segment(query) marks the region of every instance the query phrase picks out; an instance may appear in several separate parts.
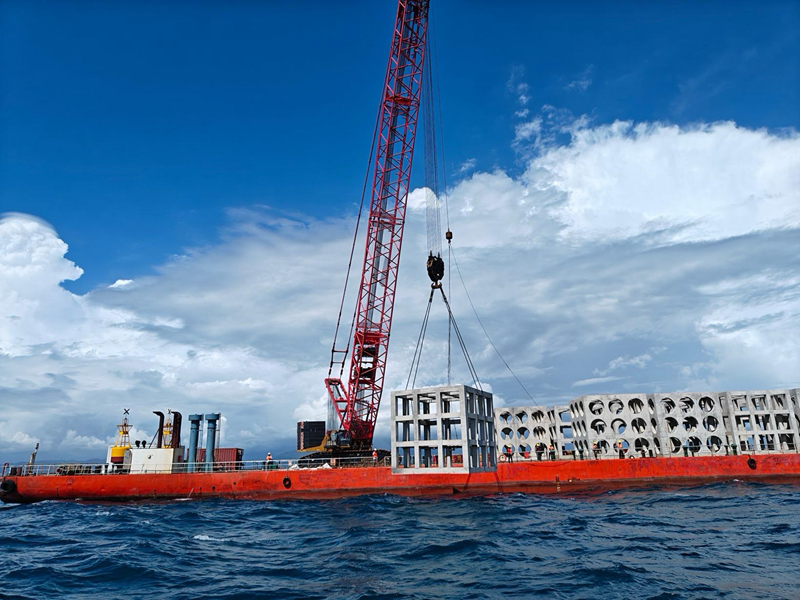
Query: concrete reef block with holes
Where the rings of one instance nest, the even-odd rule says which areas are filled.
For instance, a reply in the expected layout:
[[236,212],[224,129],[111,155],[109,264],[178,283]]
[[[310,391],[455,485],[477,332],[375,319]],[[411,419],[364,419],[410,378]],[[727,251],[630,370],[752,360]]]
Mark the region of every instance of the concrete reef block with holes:
[[562,458],[568,455],[574,449],[572,427],[570,419],[569,407],[564,405],[547,407],[529,406],[495,408],[495,436],[497,440],[498,458],[505,460],[510,455],[513,460],[528,459],[536,454],[537,446],[547,453],[551,444],[557,457]]
[[658,424],[655,440],[658,455],[682,455],[684,447],[695,455],[705,456],[719,454],[730,441],[726,433],[724,404],[719,401],[720,393],[714,392],[677,392],[651,394],[648,398],[648,408],[655,408],[655,420]]
[[625,453],[635,452],[639,455],[643,449],[648,456],[648,451],[657,447],[655,431],[658,425],[652,403],[648,403],[648,397],[646,393],[636,394],[590,395],[580,397],[570,402],[570,409],[576,450],[589,458],[594,458],[596,447],[598,458],[618,456],[614,445],[621,443]]
[[707,456],[734,453],[759,454],[797,452],[800,441],[800,389],[775,389],[737,392],[685,392],[588,395],[574,399],[568,406],[538,407],[511,407],[495,409],[495,426],[498,456],[511,457],[515,460],[534,458],[538,445],[549,455],[550,444],[554,447],[557,458],[572,458],[574,454],[588,458],[618,458],[620,443],[625,456],[679,456],[688,455]]
[[392,392],[391,397],[391,437],[392,469],[393,473],[454,473],[492,471],[496,469],[496,450],[493,399],[492,394],[464,385],[432,387]]

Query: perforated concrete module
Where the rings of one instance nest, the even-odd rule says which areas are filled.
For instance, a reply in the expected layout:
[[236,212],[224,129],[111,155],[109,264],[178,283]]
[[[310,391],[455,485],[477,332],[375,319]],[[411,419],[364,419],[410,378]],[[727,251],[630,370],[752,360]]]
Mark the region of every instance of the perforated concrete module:
[[648,455],[650,450],[656,451],[657,447],[655,431],[658,423],[654,405],[648,405],[647,393],[635,394],[588,395],[577,398],[570,403],[575,449],[587,457],[594,458],[596,449],[598,458],[618,456],[615,446],[618,442],[622,443],[626,456],[633,452]]
[[726,426],[724,403],[720,401],[721,392],[675,392],[673,393],[658,393],[650,395],[649,400],[654,401],[660,427],[658,431],[658,445],[662,455],[682,455],[685,448],[694,455],[703,456],[725,454],[727,446],[731,443]]
[[728,421],[730,443],[735,444],[740,452],[757,453],[783,453],[796,451],[800,426],[800,413],[798,409],[797,390],[782,389],[728,392],[721,394],[720,400],[725,404]]
[[555,445],[559,459],[570,455],[573,451],[593,459],[595,443],[598,458],[619,458],[614,444],[621,441],[625,456],[681,456],[687,453],[700,456],[723,455],[737,451],[757,454],[797,452],[800,444],[800,388],[737,392],[691,392],[591,395],[576,398],[568,406],[568,420],[561,405],[544,409],[537,407],[510,407],[494,409],[498,457],[511,447],[514,460],[534,458],[537,444]]
[[593,458],[596,443],[598,458],[617,458],[616,442],[622,442],[625,456],[675,456],[689,453],[701,456],[730,454],[734,450],[756,454],[797,452],[800,441],[800,392],[797,388],[740,392],[679,392],[669,393],[590,395],[577,398],[570,403],[575,450]]
[[490,393],[466,386],[458,385],[423,388],[391,393],[391,414],[392,422],[391,435],[392,471],[405,473],[422,472],[471,472],[490,471],[496,469],[496,449],[493,399]]
[[[795,425],[798,432],[800,432],[800,389],[796,388],[791,390],[790,393],[792,405],[792,410],[794,414],[795,420]],[[800,445],[800,440],[798,440],[798,444]]]
[[549,438],[551,439],[557,456],[562,457],[575,449],[574,445],[571,415],[568,405],[559,405],[547,408],[548,432]]
[[495,409],[495,425],[498,457],[502,455],[507,456],[510,449],[512,457],[519,459],[530,458],[535,451],[536,443],[548,443],[547,423],[544,408],[526,406],[528,407],[503,407]]
[[520,407],[501,407],[495,409],[495,424],[498,458],[508,456],[508,449],[512,450],[511,454],[513,459],[528,459],[535,455],[538,446],[546,453],[553,444],[556,455],[560,458],[573,449],[572,428],[568,406],[556,406],[544,408],[536,406],[522,406]]

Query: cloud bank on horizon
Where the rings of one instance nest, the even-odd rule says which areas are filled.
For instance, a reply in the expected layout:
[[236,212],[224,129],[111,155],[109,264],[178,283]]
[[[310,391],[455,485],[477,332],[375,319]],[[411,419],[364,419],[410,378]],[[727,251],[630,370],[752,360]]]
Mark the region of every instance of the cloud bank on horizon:
[[[566,120],[549,106],[542,113],[518,126],[515,144],[526,167],[519,176],[470,163],[448,194],[456,257],[477,308],[494,341],[540,404],[553,404],[583,393],[618,391],[716,390],[800,385],[800,135],[748,129],[726,122],[680,127],[671,124],[618,122],[594,126],[585,118]],[[259,448],[291,447],[296,419],[325,417],[324,378],[354,218],[319,219],[279,213],[266,207],[232,209],[217,243],[189,249],[158,267],[155,275],[131,280],[122,272],[116,281],[79,296],[59,285],[84,273],[67,256],[68,245],[51,226],[31,215],[7,214],[0,219],[0,455],[25,455],[38,440],[49,455],[83,457],[101,455],[123,406],[132,408],[140,438],[155,433],[150,411],[169,407],[187,412],[221,410],[226,416],[222,442]],[[425,274],[424,193],[416,189],[411,195],[387,377],[387,389],[403,388],[429,287]],[[454,273],[452,302],[479,373],[502,403],[530,403],[482,335]],[[417,385],[444,382],[447,327],[440,308],[435,306]],[[521,107],[527,105],[524,83],[514,83]],[[454,351],[454,379],[467,376]],[[387,436],[386,411],[382,411],[378,434]]]

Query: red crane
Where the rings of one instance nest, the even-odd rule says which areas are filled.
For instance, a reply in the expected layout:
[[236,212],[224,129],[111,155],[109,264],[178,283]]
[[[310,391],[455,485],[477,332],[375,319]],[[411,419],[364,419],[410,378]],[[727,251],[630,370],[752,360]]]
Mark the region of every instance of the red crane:
[[423,69],[428,19],[429,0],[399,0],[377,127],[377,140],[368,217],[365,250],[353,330],[351,363],[347,385],[340,378],[328,377],[325,381],[335,422],[328,434],[327,448],[349,448],[359,452],[371,448],[383,388],[400,255],[423,79]]

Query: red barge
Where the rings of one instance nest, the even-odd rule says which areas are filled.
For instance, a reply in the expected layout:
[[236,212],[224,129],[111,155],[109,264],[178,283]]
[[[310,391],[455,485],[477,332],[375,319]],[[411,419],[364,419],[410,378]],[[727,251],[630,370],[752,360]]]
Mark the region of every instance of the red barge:
[[531,461],[498,464],[496,471],[464,474],[393,474],[390,466],[345,466],[333,468],[284,468],[280,463],[260,468],[245,464],[240,468],[219,472],[144,474],[42,474],[7,476],[3,478],[0,500],[7,503],[26,503],[49,500],[116,501],[193,499],[219,497],[241,499],[326,499],[369,494],[393,494],[405,496],[449,496],[503,493],[533,493],[564,494],[659,484],[691,484],[738,479],[775,482],[800,481],[800,454],[772,454],[760,456],[739,456]]
[[[548,409],[551,432],[558,425],[576,429],[567,440],[554,433],[556,445],[536,444],[531,454],[521,436],[535,439],[544,429],[537,425],[542,409],[535,407],[494,407],[491,393],[459,384],[400,391],[391,394],[391,452],[376,450],[347,457],[324,451],[301,459],[244,461],[242,449],[217,447],[219,413],[189,415],[190,431],[188,449],[181,446],[181,413],[155,411],[159,418],[158,431],[151,442],[130,441],[128,416],[124,417],[105,463],[45,465],[35,463],[36,451],[26,465],[1,466],[0,501],[7,503],[28,503],[47,500],[115,501],[217,498],[258,499],[324,499],[371,494],[394,494],[404,496],[459,496],[510,493],[567,494],[652,485],[683,485],[736,479],[800,483],[800,456],[794,443],[799,421],[800,389],[714,393],[651,394],[646,405],[639,397],[628,398],[628,408],[620,405],[626,395],[579,397],[566,407]],[[620,422],[647,411],[652,406],[654,417],[652,431],[627,433],[614,429],[614,452],[609,452],[599,421],[609,412]],[[329,436],[322,422],[298,423],[298,450],[308,443],[324,447]],[[717,413],[721,427],[713,431],[669,431],[670,414],[683,416],[685,423],[702,420],[708,425]],[[580,413],[585,406],[593,426],[584,434]],[[200,447],[203,420],[207,423],[205,448]],[[683,445],[670,443],[679,434],[685,438]],[[717,436],[725,436],[725,446],[716,445]],[[760,433],[751,436],[751,423],[755,423]],[[561,419],[573,412],[570,422]]]

